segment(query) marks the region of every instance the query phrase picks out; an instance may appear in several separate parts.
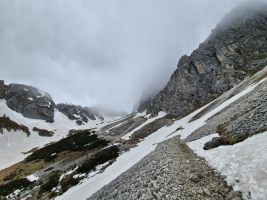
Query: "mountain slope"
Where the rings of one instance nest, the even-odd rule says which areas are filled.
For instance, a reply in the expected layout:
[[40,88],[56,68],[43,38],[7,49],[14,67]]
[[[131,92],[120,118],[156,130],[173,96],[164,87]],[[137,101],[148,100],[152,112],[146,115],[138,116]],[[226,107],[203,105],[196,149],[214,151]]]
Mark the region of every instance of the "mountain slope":
[[78,125],[81,125],[85,123],[88,123],[89,120],[95,120],[97,119],[104,120],[103,116],[102,116],[98,113],[87,107],[83,107],[78,105],[66,104],[61,103],[56,105],[57,109],[68,117],[69,119],[74,120],[75,120]]
[[[190,173],[182,175],[183,173],[177,177],[173,175],[167,176],[168,171],[162,169],[171,165],[172,161],[171,157],[166,154],[174,154],[172,159],[177,159],[178,153],[175,148],[165,153],[166,157],[160,162],[160,156],[153,152],[150,156],[149,154],[156,148],[159,143],[166,140],[171,139],[168,146],[173,143],[177,143],[178,138],[174,136],[180,136],[181,139],[185,139],[196,130],[205,125],[207,120],[228,107],[230,107],[263,86],[267,82],[266,78],[255,81],[251,81],[251,84],[246,84],[247,80],[239,85],[242,89],[238,91],[232,96],[219,103],[210,109],[203,115],[192,122],[191,119],[211,104],[206,105],[183,118],[174,120],[172,125],[164,126],[153,132],[138,143],[136,147],[132,148],[118,157],[117,160],[102,173],[87,177],[82,183],[72,188],[56,199],[61,200],[66,200],[75,198],[84,199],[105,199],[106,196],[110,199],[118,199],[123,198],[132,199],[137,196],[141,200],[143,195],[156,198],[157,195],[166,195],[170,194],[174,195],[173,199],[177,199],[178,191],[183,195],[183,190],[183,185],[175,191],[172,187],[160,192],[158,188],[160,184],[167,185],[171,182],[164,182],[168,180],[174,183],[179,180],[185,180],[190,182],[188,184],[195,188],[199,184],[204,184],[198,187],[203,192],[198,194],[196,190],[187,190],[185,191],[192,195],[192,199],[196,199],[202,197],[204,189],[209,189],[210,198],[226,199],[225,198],[216,196],[219,193],[212,187],[206,188],[205,180],[200,178],[201,183],[194,183],[189,179]],[[248,163],[245,157],[239,152],[239,147],[234,145],[225,147],[219,151],[220,160],[213,156],[209,159],[213,159],[212,166],[220,172],[228,175],[226,181],[231,185],[243,192],[243,197],[250,193],[256,199],[260,196],[267,196],[267,194],[262,192],[267,178],[257,178],[259,173],[261,173],[260,168],[267,161],[266,158],[258,159],[263,155],[261,150],[258,151],[258,156],[251,157]],[[198,153],[203,149],[204,145],[202,138],[194,143],[189,143],[190,147]],[[238,168],[234,168],[235,164],[243,165],[242,169],[255,169],[255,173],[245,173]],[[146,186],[145,181],[152,181],[147,177],[159,177],[155,179],[155,183],[150,186]],[[240,161],[236,162],[226,157],[224,158],[220,155],[225,155],[226,152]],[[143,185],[143,192],[138,196],[138,190],[133,188],[131,182],[139,189],[139,185]],[[159,144],[157,152],[164,152],[167,147],[163,144]],[[239,193],[230,192],[229,199],[234,199]],[[199,155],[213,155],[213,150],[209,150]],[[152,170],[152,165],[144,163],[157,163],[157,170]],[[139,173],[141,174],[137,180],[132,179],[132,175],[135,176]],[[252,137],[252,142],[259,143],[259,139]],[[248,149],[248,154],[253,155],[253,149]],[[246,180],[254,180],[255,183],[246,182]],[[230,154],[228,148],[235,149]],[[233,181],[241,175],[243,178]],[[150,196],[150,192],[155,192],[155,195]],[[186,169],[191,170],[190,163]],[[265,140],[267,135],[261,134]],[[186,161],[181,160],[181,163],[186,163]],[[157,119],[155,119],[149,122],[152,123]],[[193,160],[191,164],[196,164]],[[199,169],[204,168],[199,165]],[[214,149],[216,153],[219,150]],[[256,184],[258,189],[254,188]],[[246,86],[241,87],[244,83]],[[232,190],[230,187],[227,191]],[[140,125],[140,129],[144,125]],[[181,152],[183,156],[185,152]],[[221,162],[224,164],[222,168]],[[205,139],[206,143],[209,140]],[[195,173],[192,170],[192,175]]]
[[267,63],[267,41],[266,37],[267,33],[267,3],[255,3],[245,4],[237,8],[224,17],[224,18],[213,31],[209,38],[198,47],[190,56],[183,56],[179,61],[177,68],[171,77],[166,87],[155,96],[141,103],[138,111],[146,111],[154,114],[161,111],[181,116],[184,116],[213,100],[239,83],[245,78],[264,68]]
[[[84,107],[67,104],[55,105],[53,121],[26,118],[23,114],[15,112],[7,105],[6,92],[2,93],[3,98],[0,102],[3,138],[2,143],[4,164],[8,163],[8,156],[21,155],[10,161],[22,161],[15,165],[0,171],[0,197],[11,199],[55,199],[59,200],[86,199],[223,199],[231,200],[267,199],[266,148],[267,130],[266,91],[267,87],[266,47],[267,4],[259,3],[257,4],[246,4],[235,9],[223,19],[205,42],[189,56],[182,57],[176,70],[167,85],[159,94],[140,105],[139,112],[114,120],[103,121],[99,115]],[[29,147],[33,148],[37,144],[38,149],[30,151]],[[26,94],[23,99],[31,100]],[[19,153],[25,149],[29,152]]]
[[0,83],[0,99],[5,99],[6,101],[7,106],[11,109],[17,112],[22,114],[25,117],[33,119],[40,119],[44,120],[48,122],[53,122],[54,120],[54,116],[55,104],[53,100],[49,94],[42,91],[38,89],[33,87],[20,84],[13,84],[5,85],[3,80]]
[[0,86],[0,166],[0,170],[22,160],[34,149],[40,148],[49,143],[57,141],[64,137],[73,129],[90,129],[103,126],[109,121],[117,118],[104,117],[97,112],[81,106],[77,106],[66,104],[55,104],[52,98],[49,94],[34,87],[20,84],[13,84],[5,85],[4,81],[0,81]]

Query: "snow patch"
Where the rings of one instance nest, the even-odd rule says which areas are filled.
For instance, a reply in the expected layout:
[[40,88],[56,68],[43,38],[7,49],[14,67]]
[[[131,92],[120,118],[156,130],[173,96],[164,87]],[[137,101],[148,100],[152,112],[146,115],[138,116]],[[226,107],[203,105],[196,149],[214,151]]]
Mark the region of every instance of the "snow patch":
[[78,119],[81,119],[80,115],[74,114],[73,116]]
[[[149,119],[141,125],[128,133],[122,137],[122,139],[127,140],[129,140],[130,139],[132,134],[137,131],[139,130],[146,125],[156,120],[157,119],[161,118],[167,115],[166,114],[165,112],[159,112],[157,116]],[[146,116],[147,118],[149,117],[147,116]]]
[[[208,113],[203,116],[199,119],[192,122],[189,122],[192,117],[194,116],[207,106],[210,104],[204,106],[196,111],[181,119],[176,121],[170,126],[161,128],[141,141],[136,147],[132,148],[128,151],[119,156],[114,163],[107,167],[103,173],[99,173],[91,177],[86,178],[83,182],[69,189],[67,192],[56,198],[58,200],[86,199],[105,185],[109,183],[131,167],[155,149],[158,143],[162,142],[175,136],[179,135],[183,138],[185,138],[189,135],[195,130],[199,128],[204,125],[206,120],[232,103],[238,99],[254,89],[254,88],[263,81],[248,87],[243,91],[229,99]],[[126,140],[135,130],[124,136]],[[160,112],[157,118],[163,117],[165,114]],[[177,130],[178,127],[183,127],[183,130]],[[137,128],[137,130],[144,126],[143,124]],[[262,168],[266,170],[266,166]],[[156,120],[151,118],[150,120]],[[266,149],[265,152],[266,155]]]
[[[21,152],[27,152],[36,147],[42,147],[47,144],[53,142],[60,140],[68,134],[69,130],[74,129],[90,129],[95,127],[100,120],[90,120],[85,124],[81,126],[77,125],[75,121],[71,120],[66,116],[62,113],[57,110],[55,112],[54,119],[54,123],[49,123],[43,120],[26,118],[20,113],[15,112],[8,107],[5,100],[0,100],[0,117],[5,115],[18,124],[22,124],[29,128],[30,134],[28,137],[23,131],[8,131],[5,129],[3,130],[3,134],[0,134],[0,170],[12,165],[23,160],[27,155]],[[42,129],[51,130],[55,133],[52,137],[44,137],[40,136],[31,130],[35,127]]]
[[146,111],[145,111],[141,113],[138,113],[132,118],[143,117],[147,115]]
[[[204,144],[214,137],[219,135],[218,134],[214,134],[189,143],[188,144],[191,149],[200,156],[205,158],[211,166],[217,170],[223,175],[227,176],[226,180],[228,184],[233,185],[235,190],[242,191],[244,199],[254,199],[256,200],[267,199],[267,155],[266,157],[267,149],[267,132],[265,132],[260,134],[252,136],[244,141],[234,145],[222,146],[209,150],[204,150],[203,148]],[[249,194],[249,193],[251,193],[251,198]]]
[[38,181],[39,179],[39,177],[33,174],[32,175],[25,177],[31,182]]

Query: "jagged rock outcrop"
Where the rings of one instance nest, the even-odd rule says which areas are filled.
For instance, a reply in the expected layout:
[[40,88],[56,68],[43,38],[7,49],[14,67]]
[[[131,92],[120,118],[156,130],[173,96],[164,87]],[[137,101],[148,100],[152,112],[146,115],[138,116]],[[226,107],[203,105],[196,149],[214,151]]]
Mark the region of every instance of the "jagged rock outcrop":
[[103,116],[98,113],[95,111],[87,107],[83,107],[78,105],[67,104],[61,103],[62,104],[57,104],[57,109],[68,117],[69,119],[74,120],[75,120],[78,125],[81,125],[88,122],[88,120],[96,120],[96,117],[102,119],[103,121]]
[[156,96],[145,101],[140,104],[139,111],[147,110],[150,113],[156,114],[160,111],[164,111],[168,113],[184,116],[190,113],[196,109],[210,102],[242,81],[242,80],[258,71],[266,66],[267,62],[267,4],[258,2],[254,2],[235,8],[233,11],[226,15],[213,31],[206,41],[201,44],[198,49],[194,51],[190,56],[183,56],[179,62],[176,70],[172,75],[166,87]]
[[53,122],[54,120],[54,114],[55,104],[53,100],[50,95],[34,87],[20,84],[13,84],[5,85],[3,80],[0,83],[0,99],[5,99],[6,101],[7,106],[11,109],[17,112],[22,114],[25,117],[33,119],[40,119],[45,120],[48,122]]
[[89,122],[87,120],[95,120],[98,118],[103,120],[103,116],[93,109],[87,107],[83,107],[78,105],[66,104],[61,103],[56,105],[53,100],[51,96],[47,93],[40,90],[34,87],[21,84],[13,84],[5,85],[4,81],[0,79],[0,99],[5,99],[8,107],[13,110],[21,114],[25,117],[33,119],[40,119],[45,120],[48,122],[54,122],[54,115],[56,108],[65,115],[71,120],[75,120],[78,125]]

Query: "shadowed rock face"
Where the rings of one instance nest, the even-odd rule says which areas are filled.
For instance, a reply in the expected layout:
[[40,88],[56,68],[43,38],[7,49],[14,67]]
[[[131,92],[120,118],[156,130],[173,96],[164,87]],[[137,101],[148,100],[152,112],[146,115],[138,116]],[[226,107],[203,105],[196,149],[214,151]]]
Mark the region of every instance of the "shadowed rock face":
[[38,89],[33,87],[20,84],[15,84],[5,85],[3,81],[0,84],[0,98],[6,100],[6,103],[9,108],[17,112],[22,114],[25,117],[33,119],[40,119],[44,120],[48,122],[53,122],[54,120],[54,114],[55,104],[53,100],[50,95]]
[[83,107],[78,105],[66,104],[60,103],[62,104],[57,104],[57,109],[68,117],[69,119],[74,120],[75,120],[78,125],[81,125],[88,122],[88,120],[96,120],[96,116],[97,117],[103,120],[103,116],[102,116],[96,112],[91,109],[87,107]]
[[145,101],[140,104],[139,111],[147,110],[150,113],[155,114],[160,111],[164,111],[168,113],[184,116],[190,113],[194,110],[210,102],[239,83],[245,78],[264,68],[267,63],[267,5],[264,3],[259,3],[255,4],[246,4],[237,8],[223,18],[222,20],[204,43],[200,44],[199,48],[193,52],[190,56],[182,56],[175,71],[172,75],[166,87],[156,96]]
[[83,107],[78,105],[66,104],[55,104],[53,100],[49,94],[38,89],[34,87],[20,84],[15,84],[5,85],[4,81],[0,80],[0,99],[5,99],[8,107],[13,110],[21,114],[25,117],[33,119],[41,119],[51,123],[54,122],[54,117],[55,109],[57,109],[64,114],[71,120],[75,120],[78,125],[89,122],[87,120],[95,120],[97,116],[98,118],[103,119],[103,116],[94,110],[87,107]]

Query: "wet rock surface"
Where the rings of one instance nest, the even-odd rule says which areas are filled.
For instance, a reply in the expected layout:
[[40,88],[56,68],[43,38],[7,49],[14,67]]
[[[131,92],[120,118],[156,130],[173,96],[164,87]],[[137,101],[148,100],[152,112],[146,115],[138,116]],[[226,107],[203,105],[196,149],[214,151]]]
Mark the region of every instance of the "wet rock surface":
[[215,200],[219,199],[224,200],[241,200],[241,194],[238,192],[234,192],[231,187],[227,186],[226,182],[207,165],[206,161],[198,157],[190,150],[188,146],[183,143],[182,144],[177,137],[162,143],[151,153],[127,171],[125,172],[116,179],[88,198],[88,200],[107,200],[114,199],[118,200],[133,199],[169,199],[206,199]]
[[166,87],[154,97],[141,103],[139,111],[147,110],[150,113],[155,114],[160,111],[164,111],[170,114],[175,114],[180,116],[184,116],[188,114],[213,100],[239,83],[246,77],[250,76],[266,66],[267,62],[267,41],[266,37],[267,33],[267,4],[257,2],[243,5],[235,9],[223,18],[223,19],[213,31],[207,40],[201,44],[198,49],[194,51],[190,56],[183,56],[178,63],[176,71],[173,73]]

